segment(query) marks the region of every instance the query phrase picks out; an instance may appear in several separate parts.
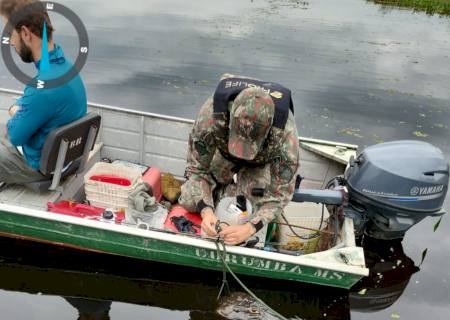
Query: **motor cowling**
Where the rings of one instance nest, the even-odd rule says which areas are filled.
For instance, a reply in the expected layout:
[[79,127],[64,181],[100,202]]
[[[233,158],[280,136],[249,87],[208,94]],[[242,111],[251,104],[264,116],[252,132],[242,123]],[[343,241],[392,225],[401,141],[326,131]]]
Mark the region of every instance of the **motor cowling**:
[[435,216],[443,214],[442,207],[448,190],[449,174],[449,165],[439,149],[426,142],[414,141],[396,141],[375,145],[367,148],[351,161],[344,175],[349,194],[349,203],[346,209],[349,215],[357,217],[360,225],[356,226],[370,236],[380,239],[391,239],[402,238],[407,230],[427,216]]

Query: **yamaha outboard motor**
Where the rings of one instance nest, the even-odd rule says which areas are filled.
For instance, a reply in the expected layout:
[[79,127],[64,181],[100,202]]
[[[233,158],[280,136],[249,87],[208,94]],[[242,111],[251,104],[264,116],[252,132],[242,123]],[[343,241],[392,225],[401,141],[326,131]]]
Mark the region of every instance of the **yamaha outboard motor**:
[[428,143],[417,141],[396,141],[375,145],[367,148],[355,158],[351,160],[345,172],[344,179],[340,179],[339,184],[347,186],[348,192],[348,202],[344,208],[345,216],[353,218],[355,227],[356,235],[366,234],[377,239],[401,239],[407,230],[427,216],[438,216],[445,213],[442,208],[447,192],[449,180],[449,165],[440,150]]

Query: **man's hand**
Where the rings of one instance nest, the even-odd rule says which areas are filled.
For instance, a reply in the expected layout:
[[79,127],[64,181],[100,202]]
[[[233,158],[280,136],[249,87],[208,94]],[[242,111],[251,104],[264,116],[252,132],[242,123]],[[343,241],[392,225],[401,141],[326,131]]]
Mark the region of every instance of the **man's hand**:
[[202,229],[207,235],[212,237],[217,236],[217,231],[216,233],[215,227],[216,223],[218,220],[213,211],[212,208],[208,207],[203,210],[201,214],[202,218],[202,223],[201,225]]
[[19,106],[15,105],[14,105],[9,108],[9,112],[8,112],[11,118],[12,117],[15,115],[19,108]]
[[225,244],[230,245],[234,245],[239,244],[247,240],[253,235],[254,235],[256,231],[253,225],[249,223],[246,223],[242,225],[235,225],[231,226],[223,227],[223,231],[219,235],[224,238],[224,240]]

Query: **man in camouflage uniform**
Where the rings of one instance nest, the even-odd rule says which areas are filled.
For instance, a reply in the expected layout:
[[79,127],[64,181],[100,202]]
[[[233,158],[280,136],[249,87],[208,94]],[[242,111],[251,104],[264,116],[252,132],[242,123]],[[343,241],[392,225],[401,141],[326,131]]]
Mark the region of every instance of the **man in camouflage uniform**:
[[[299,147],[297,130],[292,110],[287,109],[284,120],[277,121],[275,101],[284,95],[278,91],[273,91],[270,83],[248,83],[242,78],[226,78],[220,83],[226,88],[238,90],[237,96],[226,104],[227,112],[216,112],[217,90],[214,98],[209,99],[202,107],[190,135],[186,173],[187,182],[182,186],[182,192],[179,201],[181,205],[191,212],[200,212],[203,219],[202,228],[209,236],[216,236],[215,224],[217,220],[214,213],[215,206],[223,197],[243,195],[251,202],[254,209],[255,216],[248,224],[224,227],[220,235],[224,238],[226,244],[235,245],[245,241],[280,214],[291,199],[294,191],[297,170],[299,165]],[[292,105],[290,91],[286,89],[289,96],[287,101]],[[232,177],[237,174],[236,184]],[[280,124],[275,126],[275,121]]]

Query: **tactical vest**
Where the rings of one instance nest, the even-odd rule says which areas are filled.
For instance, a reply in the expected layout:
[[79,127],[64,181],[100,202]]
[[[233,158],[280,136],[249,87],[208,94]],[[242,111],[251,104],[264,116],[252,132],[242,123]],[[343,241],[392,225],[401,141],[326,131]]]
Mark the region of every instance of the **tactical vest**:
[[[279,84],[244,78],[228,78],[221,81],[218,86],[214,95],[213,102],[213,111],[215,123],[215,138],[216,144],[222,155],[229,160],[247,166],[261,166],[276,160],[279,156],[279,143],[284,133],[284,129],[289,116],[289,110],[294,114],[294,109],[290,90]],[[248,161],[235,158],[228,153],[229,117],[229,103],[233,101],[238,96],[240,92],[248,88],[261,88],[267,92],[271,97],[275,106],[275,111],[272,126],[262,150],[254,160]]]
[[228,107],[229,103],[235,99],[242,90],[249,88],[260,88],[267,92],[271,97],[275,106],[275,112],[273,122],[273,126],[277,128],[284,129],[289,115],[289,109],[294,113],[294,109],[290,90],[279,84],[250,79],[238,78],[229,78],[221,81],[218,86],[215,93],[213,102],[214,106],[214,113],[229,113]]

